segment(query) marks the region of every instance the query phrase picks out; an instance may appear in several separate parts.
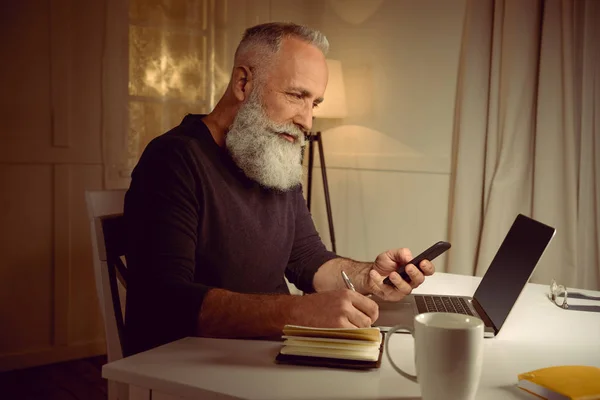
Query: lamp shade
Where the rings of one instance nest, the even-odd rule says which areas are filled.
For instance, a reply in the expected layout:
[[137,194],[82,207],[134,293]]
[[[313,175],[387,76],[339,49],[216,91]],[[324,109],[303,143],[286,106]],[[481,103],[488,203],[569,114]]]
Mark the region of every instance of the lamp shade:
[[314,118],[344,118],[347,116],[346,97],[341,62],[336,60],[327,59],[329,75],[328,83],[324,95],[324,100],[318,107],[314,109],[313,114]]

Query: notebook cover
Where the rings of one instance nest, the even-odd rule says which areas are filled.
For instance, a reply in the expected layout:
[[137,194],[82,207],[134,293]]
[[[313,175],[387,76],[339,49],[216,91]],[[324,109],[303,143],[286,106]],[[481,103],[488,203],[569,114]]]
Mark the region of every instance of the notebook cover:
[[592,366],[570,365],[562,365],[543,368],[517,375],[519,380],[518,385],[521,389],[537,394],[545,398],[550,394],[558,394],[563,396],[554,396],[563,398],[576,399],[600,399],[600,368]]
[[382,359],[385,336],[385,332],[381,332],[382,336],[382,341],[380,347],[379,357],[377,361],[372,361],[352,360],[323,357],[302,356],[294,355],[290,355],[278,353],[274,361],[279,364],[284,364],[308,366],[313,366],[333,368],[354,369],[373,369],[380,368]]

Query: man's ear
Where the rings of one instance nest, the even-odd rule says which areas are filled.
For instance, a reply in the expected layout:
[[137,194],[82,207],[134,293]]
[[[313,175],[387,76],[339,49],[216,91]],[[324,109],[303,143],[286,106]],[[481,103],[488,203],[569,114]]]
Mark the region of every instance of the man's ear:
[[247,98],[252,89],[253,83],[253,75],[250,69],[246,66],[242,66],[235,67],[233,75],[233,92],[236,99],[242,102]]

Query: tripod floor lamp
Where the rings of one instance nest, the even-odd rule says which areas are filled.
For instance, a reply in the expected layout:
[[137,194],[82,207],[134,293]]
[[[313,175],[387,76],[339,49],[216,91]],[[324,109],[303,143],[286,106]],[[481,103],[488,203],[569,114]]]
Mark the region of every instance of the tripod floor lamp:
[[[339,119],[347,116],[345,93],[341,64],[340,61],[327,59],[329,78],[327,87],[324,96],[324,101],[314,111],[313,115],[318,125],[318,119]],[[330,197],[323,145],[322,132],[318,131],[309,133],[308,142],[308,162],[307,193],[307,204],[310,212],[311,206],[314,153],[314,144],[317,143],[318,148],[326,207],[332,251],[337,253]]]

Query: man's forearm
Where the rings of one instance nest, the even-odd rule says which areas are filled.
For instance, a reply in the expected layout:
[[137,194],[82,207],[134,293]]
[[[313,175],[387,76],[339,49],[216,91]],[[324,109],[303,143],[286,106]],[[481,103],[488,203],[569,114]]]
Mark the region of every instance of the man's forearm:
[[198,320],[197,332],[198,336],[219,337],[264,337],[280,335],[285,324],[294,322],[295,314],[300,296],[287,295],[251,294],[243,294],[220,289],[212,289],[206,295],[203,302]]
[[328,261],[317,270],[313,279],[313,284],[315,291],[320,292],[331,290],[341,289],[346,287],[341,275],[342,270],[348,275],[354,286],[357,291],[363,294],[368,294],[367,281],[368,275],[374,263],[360,262],[346,258],[340,257]]

